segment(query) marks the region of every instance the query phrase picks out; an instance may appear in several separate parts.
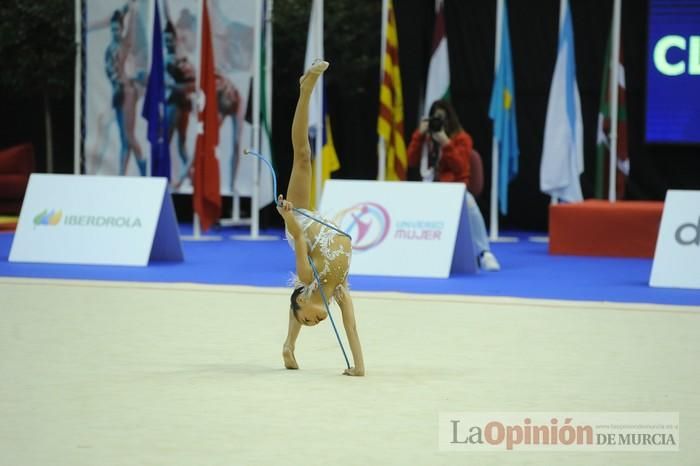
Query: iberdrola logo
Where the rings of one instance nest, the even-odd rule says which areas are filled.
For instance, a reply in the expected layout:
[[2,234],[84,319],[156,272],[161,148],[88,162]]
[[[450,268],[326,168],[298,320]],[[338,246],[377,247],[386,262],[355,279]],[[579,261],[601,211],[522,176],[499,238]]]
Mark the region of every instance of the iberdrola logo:
[[57,225],[60,221],[63,215],[62,210],[48,210],[46,209],[34,217],[34,226],[43,225]]

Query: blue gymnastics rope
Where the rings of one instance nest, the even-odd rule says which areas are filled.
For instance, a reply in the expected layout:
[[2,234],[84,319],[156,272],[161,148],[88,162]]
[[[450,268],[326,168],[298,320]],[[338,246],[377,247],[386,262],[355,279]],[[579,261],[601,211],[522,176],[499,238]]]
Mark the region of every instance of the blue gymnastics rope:
[[345,350],[336,327],[328,304],[328,301],[322,286],[320,280],[317,270],[309,254],[307,257],[309,262],[311,266],[316,280],[318,284],[318,288],[320,292],[330,320],[332,324],[337,340],[339,344],[345,360],[348,370],[351,367]]
[[[260,154],[249,149],[245,149],[244,154],[253,156],[259,159],[265,163],[271,172],[273,187],[273,192],[275,203],[279,205],[277,201],[278,197],[276,177],[276,174],[270,162]],[[351,239],[353,238],[350,235],[344,231],[320,219],[309,214],[298,208],[294,207],[293,210],[304,216],[324,225],[325,226]]]
[[[317,270],[310,255],[306,255],[310,264],[325,306],[328,315],[346,363],[348,370],[351,367],[345,350],[328,304],[328,300],[323,289]],[[265,163],[270,170],[272,178],[274,199],[276,204],[280,205],[277,200],[278,198],[276,176],[274,169],[268,160],[258,153],[245,148],[244,154],[251,155],[258,158]],[[349,234],[330,224],[295,207],[294,206],[293,210],[351,239]]]

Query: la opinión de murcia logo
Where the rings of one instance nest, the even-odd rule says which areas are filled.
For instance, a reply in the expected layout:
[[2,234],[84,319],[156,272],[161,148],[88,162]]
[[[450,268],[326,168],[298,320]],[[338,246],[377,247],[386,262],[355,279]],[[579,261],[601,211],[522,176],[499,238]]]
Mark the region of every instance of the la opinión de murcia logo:
[[391,224],[391,219],[387,210],[379,204],[372,202],[362,202],[346,209],[340,212],[336,217],[342,230],[352,236],[353,240],[352,246],[355,251],[365,251],[373,248],[382,243],[388,234]]
[[[665,432],[644,432],[605,433],[597,432],[595,426],[578,424],[571,418],[562,419],[552,418],[548,424],[534,424],[530,418],[525,418],[521,424],[509,425],[495,420],[483,426],[470,426],[467,430],[460,427],[460,420],[451,420],[452,434],[449,444],[480,445],[489,445],[495,447],[503,447],[507,450],[512,450],[519,446],[570,446],[574,445],[636,447],[641,446],[678,446],[678,440],[675,433]],[[667,427],[662,425],[657,427],[662,428]]]
[[623,413],[604,413],[573,413],[569,415],[538,413],[520,415],[516,413],[457,413],[441,415],[440,437],[440,449],[454,451],[546,451],[583,450],[606,451],[680,451],[679,413],[655,412]]
[[675,235],[675,239],[677,243],[683,246],[693,245],[700,246],[700,217],[698,217],[697,225],[690,222],[682,224],[676,229]]

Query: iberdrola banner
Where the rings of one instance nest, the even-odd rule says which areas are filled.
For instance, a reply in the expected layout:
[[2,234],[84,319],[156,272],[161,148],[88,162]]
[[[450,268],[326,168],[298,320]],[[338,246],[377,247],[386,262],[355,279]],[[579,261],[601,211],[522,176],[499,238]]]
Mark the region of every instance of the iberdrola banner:
[[[92,175],[114,175],[149,176],[151,151],[147,135],[147,122],[142,113],[150,69],[156,0],[102,0],[98,2],[86,2],[85,46],[86,50],[85,115],[86,132],[84,144],[85,173]],[[244,149],[253,147],[251,122],[246,120],[246,111],[250,108],[255,67],[255,36],[261,32],[256,23],[263,15],[257,11],[262,2],[247,0],[208,0],[214,52],[219,118],[219,144],[217,154],[219,161],[222,194],[251,195],[253,187],[253,158],[242,154]],[[197,88],[202,0],[158,0],[161,34],[163,45],[163,68],[165,87],[165,115],[170,156],[170,187],[174,193],[191,193],[194,152],[197,129]],[[262,200],[271,190],[269,177],[261,176]]]

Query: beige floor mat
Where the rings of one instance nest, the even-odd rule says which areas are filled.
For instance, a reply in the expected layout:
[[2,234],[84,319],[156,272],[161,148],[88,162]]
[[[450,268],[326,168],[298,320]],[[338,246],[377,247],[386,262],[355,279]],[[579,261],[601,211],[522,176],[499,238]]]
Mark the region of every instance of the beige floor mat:
[[[699,465],[697,439],[700,435],[700,309],[686,307],[354,292],[358,324],[367,366],[366,378],[341,377],[344,363],[329,323],[302,329],[297,350],[301,371],[284,371],[280,352],[286,332],[289,290],[268,288],[13,279],[0,278],[0,465],[24,466],[193,465],[435,465],[447,464],[506,465]],[[537,411],[671,411],[680,413],[681,449],[679,453],[563,453],[537,452],[470,453],[441,452],[438,448],[438,414],[458,411],[532,412]]]

